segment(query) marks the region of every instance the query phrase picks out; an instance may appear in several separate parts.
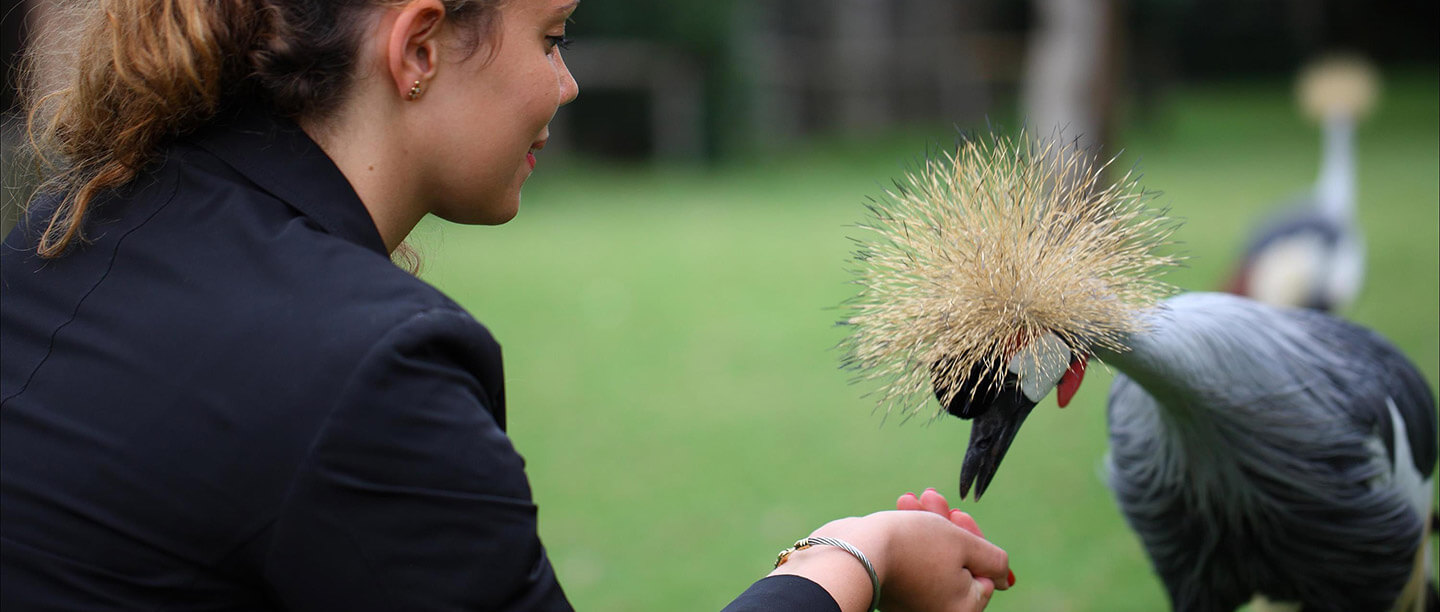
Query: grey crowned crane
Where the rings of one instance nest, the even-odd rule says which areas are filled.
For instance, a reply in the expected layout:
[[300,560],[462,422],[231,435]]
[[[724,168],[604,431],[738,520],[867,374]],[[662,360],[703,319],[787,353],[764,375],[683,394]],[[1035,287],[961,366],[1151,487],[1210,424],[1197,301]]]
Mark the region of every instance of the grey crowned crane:
[[1298,99],[1305,113],[1322,126],[1322,156],[1319,175],[1311,191],[1292,202],[1266,220],[1250,239],[1239,269],[1226,290],[1271,304],[1311,308],[1326,311],[1343,311],[1358,295],[1364,278],[1365,242],[1356,220],[1356,179],[1354,135],[1358,121],[1372,108],[1378,91],[1376,72],[1365,61],[1349,56],[1336,56],[1316,62],[1302,71],[1297,84]]
[[1227,294],[1189,292],[1160,300],[1170,289],[1153,278],[1177,259],[1162,254],[1175,225],[1145,203],[1150,199],[1131,176],[1106,187],[1084,153],[998,137],[963,144],[957,154],[935,158],[873,204],[856,256],[859,293],[851,302],[845,363],[879,384],[879,400],[888,409],[919,410],[933,393],[948,413],[974,421],[960,476],[960,494],[983,495],[1027,415],[1054,389],[1062,406],[1070,401],[1092,356],[1119,370],[1109,396],[1109,482],[1129,524],[1137,533],[1176,610],[1191,612],[1230,611],[1254,599],[1301,605],[1307,611],[1421,610],[1434,591],[1427,530],[1433,501],[1437,419],[1434,395],[1415,367],[1391,344],[1367,329],[1316,311],[1278,307]]

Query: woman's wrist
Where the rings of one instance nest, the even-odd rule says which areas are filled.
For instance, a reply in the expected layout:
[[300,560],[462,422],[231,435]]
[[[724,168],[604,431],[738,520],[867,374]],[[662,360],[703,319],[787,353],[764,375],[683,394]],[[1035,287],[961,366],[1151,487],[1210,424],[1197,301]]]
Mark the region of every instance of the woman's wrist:
[[844,549],[832,546],[813,546],[791,553],[785,563],[775,568],[769,575],[794,575],[808,579],[825,589],[844,612],[869,612],[874,593],[868,573],[859,561]]
[[793,554],[817,547],[833,547],[844,551],[853,557],[865,570],[870,583],[872,596],[870,602],[865,608],[868,612],[874,612],[878,611],[882,590],[880,581],[875,568],[865,553],[848,542],[838,538],[826,536],[813,535],[797,541],[795,545],[780,552],[775,563],[776,569],[786,563]]
[[845,541],[865,555],[877,576],[879,584],[884,585],[888,573],[889,545],[894,538],[892,534],[888,533],[884,513],[876,513],[862,517],[853,517],[835,520],[825,524],[811,533],[809,537],[826,537],[839,539]]
[[[770,575],[789,574],[802,576],[815,582],[827,590],[844,612],[869,611],[876,596],[876,585],[885,585],[888,554],[887,544],[891,537],[886,534],[883,518],[871,515],[834,520],[813,531],[808,538],[833,538],[847,543],[869,562],[870,568],[860,561],[860,557],[838,546],[818,545],[801,548],[789,554],[785,563],[777,567]],[[873,580],[870,571],[875,573]]]

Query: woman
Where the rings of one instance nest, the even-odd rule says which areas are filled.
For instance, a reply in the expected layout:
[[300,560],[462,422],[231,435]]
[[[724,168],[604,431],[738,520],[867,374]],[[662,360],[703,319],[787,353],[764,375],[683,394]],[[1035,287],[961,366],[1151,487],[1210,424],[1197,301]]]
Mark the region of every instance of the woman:
[[[446,297],[390,262],[406,235],[428,213],[459,223],[501,224],[513,217],[556,108],[579,93],[560,53],[575,0],[109,0],[87,9],[69,90],[39,105],[55,117],[43,130],[67,165],[4,243],[0,371],[0,537],[0,600],[17,609],[569,610],[537,534],[536,513],[521,459],[507,440],[500,349],[487,330]],[[901,498],[903,509],[831,522],[813,533],[853,546],[805,546],[734,602],[731,609],[865,610],[879,593],[887,610],[978,609],[1011,582],[1004,553],[979,537],[970,519],[931,493]]]

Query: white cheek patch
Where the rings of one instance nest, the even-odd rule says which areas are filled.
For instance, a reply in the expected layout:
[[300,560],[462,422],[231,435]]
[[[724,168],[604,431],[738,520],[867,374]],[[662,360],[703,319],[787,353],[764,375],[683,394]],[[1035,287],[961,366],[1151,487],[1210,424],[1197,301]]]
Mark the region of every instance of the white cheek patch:
[[1069,347],[1052,332],[1045,332],[1020,350],[1012,357],[1008,365],[1008,371],[1016,375],[1021,389],[1025,396],[1033,402],[1038,403],[1056,386],[1069,368],[1071,355]]

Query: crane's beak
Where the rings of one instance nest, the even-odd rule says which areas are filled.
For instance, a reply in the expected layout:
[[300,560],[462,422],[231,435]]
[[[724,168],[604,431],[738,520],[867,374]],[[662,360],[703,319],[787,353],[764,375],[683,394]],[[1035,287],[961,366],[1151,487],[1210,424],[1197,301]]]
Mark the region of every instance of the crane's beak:
[[932,365],[932,381],[937,399],[944,401],[950,384],[958,385],[959,392],[952,395],[945,410],[956,417],[972,420],[971,436],[959,480],[960,495],[964,500],[973,484],[977,502],[987,489],[1024,421],[1036,405],[1054,389],[1060,407],[1066,406],[1074,396],[1084,375],[1088,356],[1075,351],[1051,332],[1040,336],[1012,356],[998,385],[988,373],[994,371],[986,364],[976,362],[957,380],[939,374],[956,365],[943,359]]
[[1014,374],[1007,374],[1000,390],[994,394],[989,407],[973,418],[969,444],[963,463],[959,481],[960,497],[964,499],[974,484],[975,500],[979,500],[992,480],[1021,426],[1036,404],[1023,393]]

